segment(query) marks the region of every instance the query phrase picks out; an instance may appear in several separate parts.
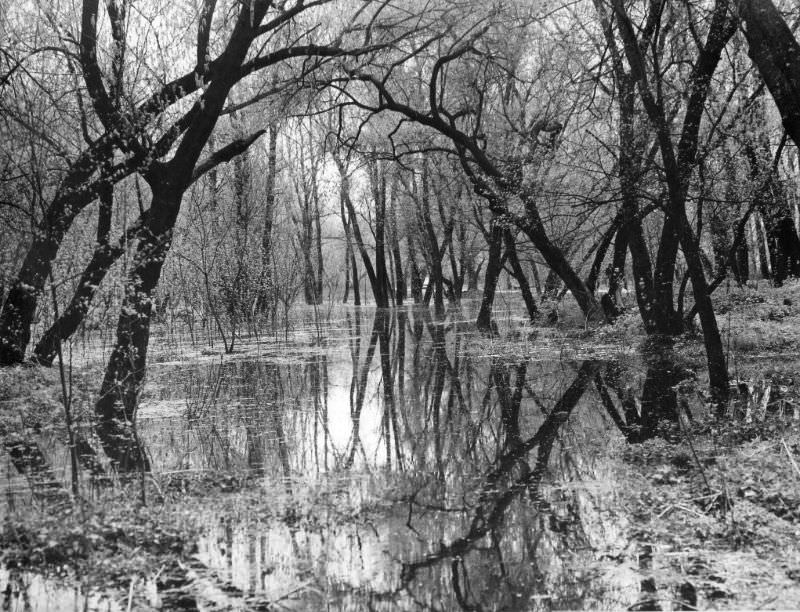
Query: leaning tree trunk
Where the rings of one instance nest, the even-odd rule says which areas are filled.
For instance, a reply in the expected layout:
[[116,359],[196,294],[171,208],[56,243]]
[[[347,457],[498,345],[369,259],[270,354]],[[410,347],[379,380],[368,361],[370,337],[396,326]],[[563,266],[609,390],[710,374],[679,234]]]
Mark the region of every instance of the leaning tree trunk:
[[60,215],[55,219],[47,219],[40,223],[20,270],[7,295],[0,318],[0,366],[16,364],[23,361],[31,336],[31,329],[41,291],[50,272],[61,242],[75,215]]
[[780,13],[771,0],[737,0],[738,15],[744,24],[744,31],[749,47],[749,55],[757,67],[774,99],[782,118],[784,127],[796,145],[800,146],[800,45]]
[[[64,237],[79,213],[95,199],[98,191],[108,179],[101,177],[92,182],[92,177],[98,169],[98,160],[106,160],[111,153],[111,146],[108,138],[102,137],[83,153],[70,168],[34,233],[34,237],[15,280],[11,286],[0,314],[0,366],[16,364],[23,361],[31,336],[30,330],[36,311],[38,300]],[[122,179],[121,174],[115,178]]]
[[[342,182],[341,189],[341,194],[348,213],[349,221],[355,244],[361,256],[363,265],[377,301],[379,293],[376,274],[360,230],[354,205],[350,196],[349,186],[349,182],[344,165],[340,160],[336,160]],[[358,283],[358,277],[354,275],[353,283],[355,288]]]
[[183,192],[151,181],[153,197],[147,222],[142,230],[131,270],[125,288],[125,295],[117,327],[116,343],[109,360],[95,409],[98,418],[97,432],[106,453],[120,472],[137,469],[149,470],[149,461],[136,433],[135,422],[138,397],[144,380],[152,309],[152,296],[159,280],[164,261],[171,244],[173,231],[179,210]]
[[525,224],[521,228],[541,254],[545,261],[564,283],[572,294],[587,321],[596,323],[605,322],[606,318],[592,291],[586,285],[566,258],[563,251],[556,246],[546,234],[542,221],[535,206],[531,203],[526,206],[528,216]]
[[70,338],[83,321],[102,282],[111,267],[124,252],[127,240],[135,235],[144,220],[140,217],[116,245],[109,244],[108,236],[110,231],[111,217],[111,204],[110,199],[112,187],[108,185],[109,194],[101,194],[101,202],[100,215],[98,220],[97,243],[91,259],[81,276],[70,303],[61,315],[43,335],[34,349],[33,359],[43,365],[51,365],[57,353],[59,344]]
[[343,177],[340,187],[340,216],[345,235],[346,245],[345,260],[344,264],[345,268],[345,293],[343,302],[347,303],[348,297],[349,285],[348,281],[352,276],[352,284],[354,300],[354,305],[358,306],[361,305],[358,267],[353,247],[353,239],[352,235],[351,222],[346,211],[346,198],[350,197],[346,192],[348,185],[347,181]]
[[530,288],[530,285],[520,263],[517,252],[515,239],[509,228],[505,227],[503,234],[504,240],[506,247],[506,254],[514,276],[518,283],[530,320],[533,322],[538,314],[538,308]]

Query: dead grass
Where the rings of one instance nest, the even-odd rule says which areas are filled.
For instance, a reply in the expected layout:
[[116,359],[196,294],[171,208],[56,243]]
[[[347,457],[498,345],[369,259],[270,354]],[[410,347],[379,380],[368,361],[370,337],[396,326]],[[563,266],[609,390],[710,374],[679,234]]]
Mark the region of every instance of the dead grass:
[[800,427],[773,420],[756,425],[732,424],[695,433],[692,441],[699,461],[686,461],[692,454],[687,439],[677,445],[655,440],[627,449],[623,463],[624,479],[628,484],[621,502],[636,520],[635,539],[655,550],[650,575],[662,592],[689,583],[698,591],[698,609],[792,609],[800,599],[800,486],[786,448],[796,460],[800,459]]

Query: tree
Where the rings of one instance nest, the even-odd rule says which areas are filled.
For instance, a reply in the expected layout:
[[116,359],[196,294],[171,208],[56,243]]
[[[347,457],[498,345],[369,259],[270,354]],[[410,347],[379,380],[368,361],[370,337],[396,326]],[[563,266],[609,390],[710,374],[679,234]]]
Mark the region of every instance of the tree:
[[[771,0],[755,2],[751,0],[737,0],[736,6],[749,47],[749,55],[757,67],[779,110],[785,131],[796,145],[800,146],[800,46],[786,22]],[[772,246],[771,250],[776,277],[776,281],[779,285],[789,274],[800,275],[800,241],[789,210],[780,210],[770,232]],[[775,194],[777,190],[773,188],[766,193]]]
[[[318,9],[332,0],[321,0],[310,7],[299,1],[277,10],[267,3],[252,7],[251,16],[269,13],[269,18],[246,35],[271,42],[262,53],[248,57],[249,44],[245,39],[226,46],[216,39],[215,26],[235,30],[236,24],[211,0],[204,2],[198,15],[198,34],[193,49],[178,48],[174,58],[153,56],[152,71],[158,75],[163,65],[174,65],[183,74],[150,79],[151,70],[135,71],[125,51],[135,28],[125,21],[133,19],[126,0],[109,1],[102,13],[97,1],[86,0],[80,9],[80,37],[77,54],[68,49],[58,50],[83,79],[85,86],[78,103],[88,97],[87,118],[82,124],[89,144],[74,156],[65,155],[67,166],[35,227],[32,238],[0,313],[0,365],[19,363],[24,358],[39,297],[65,235],[80,212],[98,197],[101,190],[136,172],[160,184],[158,161],[179,148],[191,126],[205,118],[211,128],[216,122],[207,119],[214,115],[203,111],[211,90],[224,90],[260,71],[300,57],[332,57],[345,53],[366,54],[376,46],[356,43],[357,49],[345,49],[333,33],[328,44],[319,44],[308,37],[291,40],[288,28],[303,14]],[[270,87],[262,87],[239,106],[255,103],[278,90],[287,91],[296,87],[297,76],[317,69],[317,61],[298,68],[298,73]],[[149,27],[152,12],[165,9],[156,3],[137,8],[140,27]],[[110,25],[110,37],[98,36],[98,26],[107,21]],[[205,146],[205,140],[192,148],[190,158]],[[170,214],[158,221],[150,219],[154,227],[169,221]],[[109,57],[111,66],[105,71],[100,59]],[[98,39],[109,45],[103,53],[98,48]],[[369,5],[363,6],[356,14],[368,12]],[[185,190],[186,185],[177,185],[178,192]],[[225,50],[213,57],[217,47]],[[210,169],[203,165],[201,174]],[[232,156],[234,149],[225,151]]]
[[302,257],[304,273],[303,278],[304,295],[306,304],[320,304],[322,300],[323,274],[320,183],[324,157],[323,152],[317,142],[317,132],[308,120],[300,119],[287,126],[287,131],[297,135],[293,142],[286,142],[285,157],[289,160],[290,178],[293,193],[292,216],[295,226],[298,246]]
[[720,60],[723,49],[735,32],[736,23],[729,11],[728,0],[717,0],[712,11],[706,40],[698,43],[698,52],[687,80],[687,100],[678,143],[673,142],[669,116],[662,93],[660,63],[660,57],[653,57],[649,64],[645,60],[643,49],[658,50],[659,45],[648,40],[651,30],[657,29],[662,17],[661,5],[652,4],[643,31],[644,43],[637,36],[623,0],[612,0],[613,12],[618,24],[620,40],[646,114],[655,133],[662,162],[667,194],[664,205],[664,220],[653,276],[653,285],[650,307],[657,319],[653,327],[662,333],[674,333],[682,328],[682,322],[674,307],[673,279],[679,243],[689,270],[695,300],[703,328],[711,386],[717,398],[721,400],[727,398],[728,384],[726,361],[701,258],[699,239],[688,218],[686,205],[691,179],[696,167],[700,126],[712,77]]
[[[148,468],[132,427],[139,391],[144,378],[154,291],[170,248],[183,196],[192,183],[218,165],[244,152],[265,130],[259,129],[235,139],[201,160],[202,153],[225,109],[232,89],[250,74],[296,57],[325,57],[348,53],[331,34],[333,45],[320,45],[287,31],[309,7],[301,1],[276,11],[267,0],[239,6],[231,23],[223,13],[216,13],[216,1],[205,2],[199,16],[195,55],[197,62],[192,70],[165,85],[157,85],[144,102],[132,108],[126,105],[128,96],[106,87],[98,49],[100,13],[98,0],[84,0],[81,13],[80,65],[95,119],[104,132],[82,157],[82,162],[69,175],[69,186],[76,182],[81,197],[78,201],[70,188],[47,215],[41,245],[46,255],[36,253],[35,244],[6,303],[2,333],[7,360],[20,360],[29,334],[28,327],[44,270],[48,270],[63,235],[75,215],[74,209],[90,202],[95,189],[135,170],[144,178],[150,190],[150,204],[137,235],[137,243],[126,284],[114,345],[95,407],[99,419],[98,431],[106,452],[122,470],[136,466]],[[124,3],[109,3],[105,11],[111,25],[111,46],[113,50],[125,49]],[[95,157],[107,159],[115,148],[125,157],[119,169],[104,173]],[[186,108],[172,108],[172,104],[196,92]],[[270,40],[257,54],[250,54],[255,40]],[[300,66],[300,76],[319,65],[313,61]],[[265,97],[263,90],[248,98],[249,105]],[[149,123],[157,116],[166,121],[166,129]],[[360,44],[354,53],[365,53],[369,46]],[[210,60],[211,49],[221,48],[215,60]],[[82,184],[99,173],[88,189]],[[33,274],[33,285],[23,282]],[[213,26],[218,23],[222,30],[216,33]]]
[[[340,82],[344,102],[370,113],[387,113],[401,118],[396,134],[404,124],[410,122],[427,128],[443,137],[440,145],[459,159],[476,192],[485,199],[490,210],[522,230],[539,251],[549,266],[562,278],[587,318],[596,322],[605,318],[593,294],[549,235],[539,208],[539,185],[533,177],[545,165],[563,127],[558,120],[530,108],[536,92],[517,57],[532,49],[526,46],[535,19],[523,11],[504,13],[502,9],[482,11],[471,5],[462,13],[463,7],[438,6],[418,28],[413,49],[382,56],[367,69],[342,64],[344,75]],[[515,108],[503,107],[501,91],[519,89],[521,101]],[[444,30],[438,26],[443,23],[449,24]]]
[[735,4],[749,47],[748,53],[761,74],[780,112],[785,130],[799,147],[800,145],[800,58],[800,46],[789,27],[772,0],[736,0]]

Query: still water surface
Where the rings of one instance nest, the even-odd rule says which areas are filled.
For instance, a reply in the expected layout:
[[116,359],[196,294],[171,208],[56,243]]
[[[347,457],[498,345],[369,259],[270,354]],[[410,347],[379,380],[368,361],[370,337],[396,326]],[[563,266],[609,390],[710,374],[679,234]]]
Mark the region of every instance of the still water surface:
[[[161,483],[200,473],[248,480],[251,497],[242,497],[235,511],[212,504],[196,508],[203,526],[195,557],[214,579],[197,580],[182,601],[189,608],[216,601],[217,609],[242,608],[269,601],[274,608],[350,610],[522,610],[627,608],[645,597],[642,552],[629,535],[636,525],[618,506],[624,445],[654,434],[658,419],[675,417],[676,386],[685,375],[662,351],[656,359],[584,348],[554,331],[529,329],[508,318],[505,341],[480,335],[467,323],[452,319],[436,322],[427,311],[401,310],[392,314],[353,308],[329,324],[301,326],[286,338],[252,336],[239,342],[236,354],[224,355],[174,336],[156,339],[137,424]],[[124,598],[81,593],[36,576],[0,573],[0,589],[6,589],[7,610],[124,609]],[[24,503],[25,482],[5,469],[6,497],[16,495],[15,504]],[[64,465],[65,452],[52,445],[52,465]]]

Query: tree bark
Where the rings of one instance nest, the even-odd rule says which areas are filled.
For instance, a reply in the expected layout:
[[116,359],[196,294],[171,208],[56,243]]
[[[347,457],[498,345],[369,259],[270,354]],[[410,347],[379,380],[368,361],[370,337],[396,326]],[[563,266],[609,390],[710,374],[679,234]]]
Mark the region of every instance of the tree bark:
[[414,233],[410,232],[407,239],[408,253],[408,260],[410,269],[411,295],[415,304],[420,304],[423,299],[423,279],[416,257],[416,239]]
[[109,244],[106,236],[95,249],[92,258],[82,273],[78,286],[69,304],[59,318],[41,337],[33,351],[33,359],[40,364],[50,366],[56,356],[59,343],[66,341],[77,329],[83,321],[105,276],[116,261],[125,251],[128,240],[135,238],[146,217],[140,217],[119,241],[114,245]]
[[268,135],[267,172],[264,201],[264,224],[261,237],[261,280],[259,290],[259,297],[257,305],[260,312],[268,312],[270,305],[275,302],[273,273],[272,266],[272,237],[275,213],[275,187],[277,175],[277,139],[278,131],[277,124],[274,120],[268,127]]
[[749,47],[749,55],[757,67],[774,99],[782,118],[784,127],[796,145],[800,147],[800,46],[780,13],[771,0],[736,0],[738,15],[744,25],[744,31]]
[[31,335],[30,328],[34,318],[39,298],[65,235],[80,212],[94,200],[99,190],[103,188],[109,179],[101,177],[92,182],[92,177],[100,167],[100,162],[110,155],[111,147],[107,139],[101,138],[89,148],[72,164],[45,213],[34,232],[33,239],[15,279],[10,288],[0,316],[0,366],[17,364],[23,362]]
[[588,322],[599,323],[607,321],[605,315],[593,293],[580,277],[566,258],[563,251],[554,244],[546,233],[537,209],[529,203],[526,203],[527,215],[527,221],[521,228],[541,254],[548,265],[564,282],[567,288],[572,294],[583,314]]
[[377,160],[370,160],[369,164],[370,172],[370,179],[375,209],[375,282],[373,289],[376,305],[380,308],[387,308],[389,304],[389,277],[386,262],[386,188],[385,174]]
[[400,240],[397,220],[396,201],[396,181],[392,186],[390,198],[389,215],[389,222],[391,253],[394,265],[395,281],[395,302],[397,306],[402,306],[407,292],[401,251],[400,246]]
[[135,421],[138,398],[145,375],[152,306],[152,294],[158,282],[165,258],[171,244],[174,225],[179,211],[183,190],[151,180],[153,198],[147,222],[142,231],[126,286],[125,295],[117,327],[116,342],[108,363],[95,408],[98,417],[97,432],[106,453],[118,470],[124,472],[139,469],[150,471],[149,461],[136,433]]
[[722,343],[701,259],[698,239],[694,234],[686,213],[686,201],[688,186],[697,155],[699,128],[711,80],[718,64],[724,47],[735,31],[735,22],[729,17],[727,0],[716,0],[706,41],[693,66],[688,85],[688,96],[681,134],[677,147],[672,143],[672,135],[662,100],[651,91],[647,69],[623,0],[612,0],[625,50],[643,105],[656,134],[663,165],[668,195],[662,238],[654,276],[657,308],[664,319],[656,323],[671,329],[673,323],[669,319],[674,308],[671,294],[669,310],[662,298],[666,298],[666,286],[672,287],[674,264],[668,281],[666,275],[672,249],[677,250],[677,242],[669,243],[673,236],[678,238],[686,261],[703,330],[711,388],[715,401],[724,401],[728,395],[728,373]]
[[492,217],[489,235],[489,251],[484,282],[482,300],[476,322],[477,328],[482,331],[492,331],[492,309],[498,280],[503,267],[502,256],[502,245],[504,229],[499,219]]
[[424,233],[427,247],[429,272],[429,286],[433,286],[434,311],[437,316],[443,315],[445,311],[444,302],[444,282],[442,265],[441,261],[443,253],[439,245],[432,219],[430,209],[430,177],[428,159],[423,157],[422,166],[420,192],[421,215]]
[[[363,264],[371,286],[376,299],[378,294],[376,273],[368,252],[364,243],[357,219],[355,208],[350,197],[349,186],[349,180],[346,169],[343,162],[338,159],[336,161],[342,183],[341,190],[341,194],[348,212],[349,220],[354,240],[362,259]],[[354,275],[354,286],[358,284],[358,277]]]
[[192,120],[169,162],[152,162],[144,176],[151,188],[152,200],[127,282],[116,334],[116,342],[108,362],[95,409],[98,420],[96,429],[106,452],[119,470],[124,471],[132,469],[149,470],[149,461],[135,429],[135,413],[142,384],[144,380],[152,309],[152,296],[172,241],[173,230],[180,208],[183,195],[192,183],[215,166],[245,151],[265,131],[261,130],[247,138],[236,141],[215,153],[198,165],[198,161],[215,127],[231,88],[239,79],[239,71],[269,6],[269,2],[254,2],[251,6],[241,8],[223,56],[221,76],[211,82],[193,107]]
[[538,308],[530,288],[529,283],[520,263],[516,247],[516,241],[509,227],[503,228],[503,237],[505,244],[507,258],[512,269],[512,273],[519,285],[522,295],[530,320],[534,321],[538,314]]

